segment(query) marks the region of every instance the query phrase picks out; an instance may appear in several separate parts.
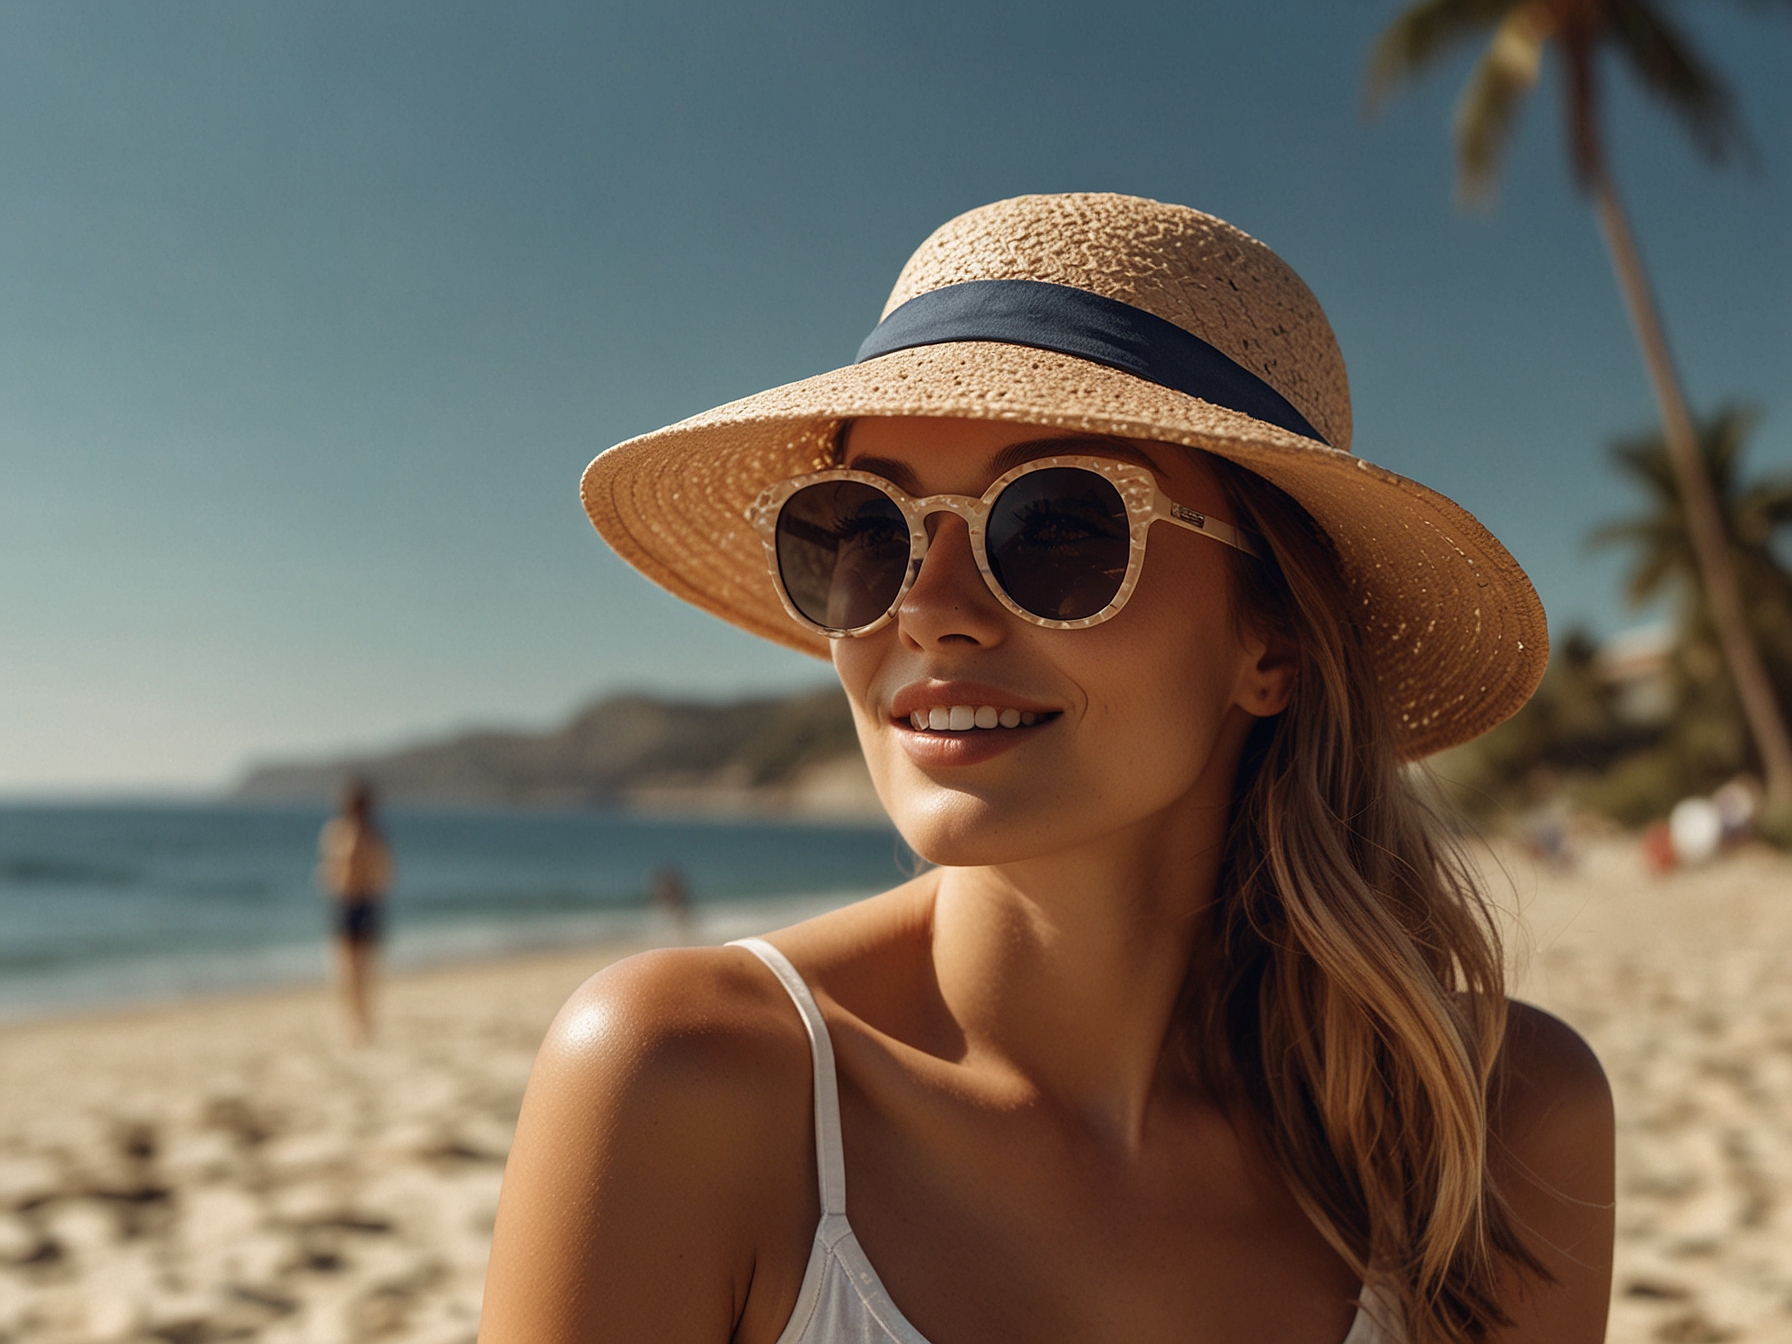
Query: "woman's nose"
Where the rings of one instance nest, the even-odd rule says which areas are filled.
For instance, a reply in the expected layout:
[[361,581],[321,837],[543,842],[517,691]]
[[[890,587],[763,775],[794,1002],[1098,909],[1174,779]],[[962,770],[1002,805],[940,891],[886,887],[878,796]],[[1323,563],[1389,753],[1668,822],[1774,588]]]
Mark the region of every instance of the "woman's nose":
[[988,647],[1001,640],[1009,614],[985,583],[976,563],[967,523],[955,514],[939,513],[929,519],[930,541],[921,568],[897,610],[897,623],[904,640],[919,648],[965,643]]

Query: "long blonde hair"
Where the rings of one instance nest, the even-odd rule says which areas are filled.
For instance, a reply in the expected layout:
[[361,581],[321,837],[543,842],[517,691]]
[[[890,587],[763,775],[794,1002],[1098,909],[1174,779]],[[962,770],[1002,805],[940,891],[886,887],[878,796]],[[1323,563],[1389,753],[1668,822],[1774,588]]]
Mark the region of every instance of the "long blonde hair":
[[1261,478],[1224,461],[1209,459],[1244,524],[1267,540],[1273,560],[1234,559],[1234,609],[1272,627],[1299,647],[1299,668],[1290,707],[1255,727],[1241,768],[1218,901],[1213,975],[1192,976],[1182,1015],[1193,1060],[1263,1135],[1306,1213],[1355,1272],[1397,1300],[1412,1344],[1475,1342],[1508,1321],[1495,1290],[1502,1269],[1544,1270],[1520,1239],[1488,1171],[1488,1093],[1507,1015],[1500,936],[1472,876],[1395,751],[1389,715],[1353,623],[1340,567],[1323,532],[1294,500]]

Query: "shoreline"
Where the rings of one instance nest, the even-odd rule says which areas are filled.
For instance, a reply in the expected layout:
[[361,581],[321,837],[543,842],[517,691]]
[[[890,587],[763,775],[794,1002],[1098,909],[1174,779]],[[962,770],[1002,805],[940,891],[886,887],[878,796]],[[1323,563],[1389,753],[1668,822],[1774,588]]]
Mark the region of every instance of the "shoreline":
[[[452,923],[425,919],[404,923],[381,951],[380,976],[387,980],[555,955],[568,949],[626,947],[641,949],[681,943],[714,944],[784,926],[875,893],[869,890],[845,889],[774,897],[748,896],[695,902],[682,926],[664,911],[645,904],[598,909],[556,919],[487,917]],[[331,979],[332,938],[321,930],[302,940],[184,954],[154,953],[113,965],[122,987],[106,991],[106,965],[82,966],[39,980],[35,996],[0,978],[0,1032],[35,1022],[155,1011],[166,1007],[327,989]]]
[[[156,1018],[176,1018],[191,1012],[246,1011],[327,1001],[334,1008],[336,990],[325,974],[312,979],[287,981],[260,986],[196,990],[160,997],[45,1004],[42,1012],[30,1008],[20,1011],[0,1010],[0,1050],[11,1037],[40,1029],[137,1024]],[[638,952],[669,944],[642,939],[614,938],[574,944],[565,948],[518,950],[446,959],[413,966],[379,968],[376,992],[486,975],[502,978],[589,958],[597,969]],[[320,960],[329,946],[320,940]]]

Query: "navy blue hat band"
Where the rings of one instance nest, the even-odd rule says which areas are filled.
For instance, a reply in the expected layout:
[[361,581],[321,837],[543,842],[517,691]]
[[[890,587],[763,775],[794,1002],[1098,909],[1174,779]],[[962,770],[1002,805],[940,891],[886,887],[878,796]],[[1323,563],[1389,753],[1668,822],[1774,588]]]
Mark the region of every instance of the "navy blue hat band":
[[1326,441],[1277,390],[1208,343],[1175,324],[1135,306],[1073,287],[1031,280],[984,280],[962,282],[918,295],[885,317],[861,345],[856,363],[912,347],[963,341],[990,341],[1049,350],[1101,364],[1321,442]]

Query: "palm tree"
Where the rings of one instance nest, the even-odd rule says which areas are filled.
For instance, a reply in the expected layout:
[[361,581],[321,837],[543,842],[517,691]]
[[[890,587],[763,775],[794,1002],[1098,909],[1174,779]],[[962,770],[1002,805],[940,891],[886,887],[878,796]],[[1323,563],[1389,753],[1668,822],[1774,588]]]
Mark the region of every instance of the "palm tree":
[[[1698,439],[1705,470],[1719,502],[1733,554],[1752,611],[1760,599],[1792,604],[1792,575],[1774,545],[1782,528],[1792,528],[1792,474],[1745,479],[1742,463],[1748,440],[1761,419],[1759,407],[1731,402],[1698,426]],[[1617,545],[1633,547],[1635,563],[1626,578],[1626,598],[1637,605],[1677,588],[1696,604],[1700,594],[1696,556],[1691,551],[1679,487],[1661,433],[1650,432],[1614,441],[1609,450],[1614,463],[1647,497],[1647,511],[1600,527],[1589,538],[1594,547]]]
[[[1609,169],[1602,136],[1597,59],[1604,47],[1614,47],[1647,89],[1672,108],[1706,157],[1717,164],[1752,154],[1728,87],[1652,0],[1417,0],[1387,27],[1373,50],[1367,77],[1371,105],[1462,42],[1489,32],[1492,39],[1471,72],[1457,108],[1454,125],[1461,196],[1471,200],[1489,195],[1512,135],[1521,101],[1538,77],[1545,49],[1553,42],[1560,56],[1570,155],[1578,183],[1591,196],[1655,393],[1667,451],[1709,614],[1763,767],[1770,805],[1792,812],[1792,739],[1745,612],[1723,516],[1699,450],[1698,437],[1673,363],[1649,282]],[[1792,8],[1788,0],[1751,0],[1756,7]]]
[[[1697,427],[1704,469],[1718,500],[1750,630],[1763,653],[1780,705],[1792,704],[1792,575],[1774,545],[1792,526],[1792,474],[1746,479],[1741,466],[1746,443],[1760,417],[1757,409],[1732,403]],[[1715,630],[1699,578],[1698,560],[1690,545],[1684,503],[1663,436],[1654,432],[1615,442],[1610,451],[1620,471],[1641,488],[1648,502],[1644,513],[1597,528],[1590,540],[1594,546],[1622,545],[1633,550],[1633,563],[1626,581],[1626,596],[1637,605],[1670,591],[1682,597],[1682,641],[1691,648],[1711,650]]]

